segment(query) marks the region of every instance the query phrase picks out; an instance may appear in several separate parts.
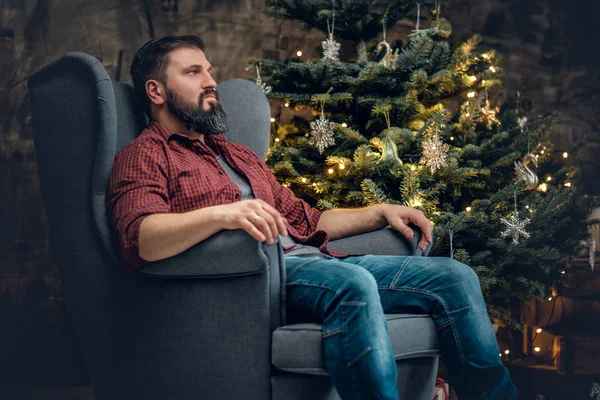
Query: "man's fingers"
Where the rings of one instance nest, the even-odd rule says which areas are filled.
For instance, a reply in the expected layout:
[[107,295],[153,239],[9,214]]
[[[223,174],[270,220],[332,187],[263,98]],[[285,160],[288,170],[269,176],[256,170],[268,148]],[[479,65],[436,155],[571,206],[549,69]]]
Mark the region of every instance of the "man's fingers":
[[407,239],[411,239],[414,235],[414,234],[413,230],[404,223],[401,219],[397,219],[395,223],[391,225],[397,230],[401,232]]
[[255,212],[255,215],[250,217],[251,222],[264,233],[267,238],[267,242],[270,244],[276,243],[278,239],[278,231],[277,224],[272,216],[266,210],[260,209]]
[[265,202],[261,201],[262,208],[272,216],[275,222],[278,233],[283,236],[287,236],[288,234],[287,230],[285,226],[285,220],[277,210]]
[[248,220],[243,220],[241,223],[243,229],[255,239],[260,242],[264,242],[266,240],[266,236],[252,223]]

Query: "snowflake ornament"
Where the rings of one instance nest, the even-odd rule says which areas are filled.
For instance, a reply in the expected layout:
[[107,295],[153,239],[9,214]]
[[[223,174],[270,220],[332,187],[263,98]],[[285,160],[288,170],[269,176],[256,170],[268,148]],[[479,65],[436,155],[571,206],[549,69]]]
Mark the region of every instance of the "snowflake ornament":
[[323,54],[322,61],[339,61],[339,51],[341,47],[341,44],[337,42],[334,38],[333,33],[329,33],[328,39],[322,41]]
[[521,236],[522,237],[527,240],[531,235],[525,230],[525,226],[529,224],[530,220],[529,218],[520,219],[519,214],[516,210],[513,215],[509,219],[503,218],[500,219],[502,223],[506,226],[505,230],[501,233],[501,237],[505,238],[509,236],[512,237],[513,244],[518,244]]
[[260,77],[256,79],[256,83],[261,89],[265,94],[269,94],[272,90],[272,87],[267,85],[265,82],[264,83]]
[[310,122],[311,132],[310,131],[311,137],[308,143],[318,148],[320,154],[322,154],[325,148],[335,144],[333,137],[337,124],[328,120],[322,112],[319,118]]
[[485,107],[480,107],[481,119],[485,123],[488,130],[492,129],[493,125],[499,125],[501,124],[496,115],[499,110],[498,106],[491,109],[489,100],[486,100]]
[[432,174],[437,170],[447,166],[447,156],[450,146],[442,142],[437,134],[432,137],[432,138],[424,140],[422,145],[423,147],[423,154],[420,163],[428,166]]

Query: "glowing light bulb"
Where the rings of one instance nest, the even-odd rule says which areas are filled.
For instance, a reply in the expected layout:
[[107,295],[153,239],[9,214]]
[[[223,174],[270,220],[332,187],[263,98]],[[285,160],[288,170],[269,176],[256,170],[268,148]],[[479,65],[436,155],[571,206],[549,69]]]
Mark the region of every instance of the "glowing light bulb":
[[328,173],[331,174],[335,173],[334,172],[334,171],[331,167],[329,170],[328,168]]
[[549,297],[548,300],[548,301],[552,301],[553,299],[553,297]]
[[472,210],[472,207],[468,206],[470,207],[466,207],[466,211],[469,212]]
[[510,352],[508,349],[504,351],[504,352],[507,356]]
[[538,186],[538,191],[545,192],[548,190],[548,185],[545,183],[543,183]]
[[339,164],[339,169],[343,170],[344,168],[345,170],[345,165],[343,164]]
[[465,114],[467,118],[468,117],[470,116],[470,113],[467,113]]
[[571,185],[571,183],[570,182],[566,182],[564,185],[567,187],[570,187]]
[[289,186],[285,183],[283,183],[282,185],[283,187],[287,187]]
[[466,95],[470,98],[476,97],[475,96],[475,92],[470,92]]
[[469,79],[474,82],[478,79],[477,78],[476,76],[470,76]]
[[296,54],[299,58],[300,57],[303,55],[303,52],[299,50],[299,52],[298,50]]
[[553,179],[551,178],[553,177],[549,176],[545,179],[549,182]]
[[561,274],[566,274],[566,271],[563,270],[562,272],[561,270]]
[[286,107],[289,107],[290,104],[287,102],[283,105]]
[[487,53],[483,53],[485,54],[482,54],[482,56],[485,60],[486,59],[489,57]]
[[539,352],[541,350],[540,347],[536,347],[533,349],[537,352]]
[[495,72],[496,72],[496,70],[494,66],[490,66],[489,69],[490,71]]
[[315,183],[313,183],[312,186],[315,187],[318,185]]
[[539,327],[536,331],[537,333],[541,333],[542,331],[541,327],[540,329]]
[[340,125],[345,128],[348,126],[347,123],[345,123],[345,122]]
[[568,158],[568,153],[566,152],[563,153],[563,158]]
[[525,208],[528,209],[529,209],[529,205],[526,205]]
[[411,165],[411,167],[410,167],[412,171],[415,171],[416,170],[416,166],[415,165]]
[[301,179],[302,183],[306,183],[307,182],[307,178],[303,178]]
[[273,123],[275,122],[275,118],[272,117],[270,120],[272,124]]
[[543,155],[545,152],[544,150],[541,150],[540,153],[541,154]]
[[453,141],[454,139],[453,135],[452,137],[451,135],[450,140]]
[[280,139],[279,138],[275,138],[275,142],[280,142]]

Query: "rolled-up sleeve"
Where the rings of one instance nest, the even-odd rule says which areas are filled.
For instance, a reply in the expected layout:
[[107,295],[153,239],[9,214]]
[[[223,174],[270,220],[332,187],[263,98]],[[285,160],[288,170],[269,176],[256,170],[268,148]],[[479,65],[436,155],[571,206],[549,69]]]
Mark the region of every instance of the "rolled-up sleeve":
[[153,214],[170,212],[170,207],[168,191],[168,180],[166,158],[162,150],[146,146],[131,146],[123,149],[115,157],[107,192],[107,205],[117,237],[125,272],[132,273],[138,271],[150,262],[139,257],[139,231],[142,220],[146,217]]

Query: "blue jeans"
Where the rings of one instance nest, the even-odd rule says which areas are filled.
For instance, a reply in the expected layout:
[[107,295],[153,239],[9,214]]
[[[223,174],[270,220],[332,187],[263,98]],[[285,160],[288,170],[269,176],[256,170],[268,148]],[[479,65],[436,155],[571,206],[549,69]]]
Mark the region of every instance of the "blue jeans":
[[338,259],[328,259],[290,256],[285,259],[287,275],[287,307],[288,323],[313,322],[322,324],[324,356],[326,367],[342,399],[399,399],[396,383],[396,365],[388,333],[384,313],[418,313],[431,315],[436,327],[440,351],[459,399],[515,400],[516,389],[500,359],[496,338],[486,309],[477,275],[470,267],[449,258],[365,255]]

